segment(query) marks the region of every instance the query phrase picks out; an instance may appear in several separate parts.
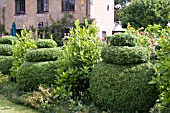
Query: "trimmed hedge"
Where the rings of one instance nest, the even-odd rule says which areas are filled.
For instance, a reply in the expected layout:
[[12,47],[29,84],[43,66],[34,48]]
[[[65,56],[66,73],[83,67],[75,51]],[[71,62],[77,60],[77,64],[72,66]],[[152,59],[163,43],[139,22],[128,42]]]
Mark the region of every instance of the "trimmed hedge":
[[61,49],[62,48],[40,48],[42,49],[38,49],[32,50],[26,53],[26,61],[31,62],[39,62],[48,61],[52,61],[56,60],[59,55],[60,55]]
[[18,38],[13,36],[4,36],[0,38],[0,44],[8,44],[12,45],[12,41],[14,41],[14,42],[18,40]]
[[0,44],[0,55],[9,56],[13,55],[12,54],[12,45],[6,44]]
[[19,68],[17,75],[17,85],[20,90],[28,91],[32,91],[37,89],[40,84],[43,84],[50,85],[54,83],[55,75],[55,71],[57,68],[56,62],[54,61],[50,61],[48,62],[26,62],[22,64]]
[[103,62],[94,66],[94,68],[92,71],[92,77],[90,80],[90,90],[93,101],[97,106],[102,107],[104,108],[102,109],[108,109],[114,112],[135,113],[137,110],[139,113],[148,112],[150,108],[154,106],[156,101],[158,97],[158,92],[155,85],[149,85],[148,82],[152,80],[152,76],[155,73],[153,68],[151,68],[149,63],[144,63],[137,65],[131,65],[127,66],[119,65],[108,64]]
[[37,48],[50,48],[57,47],[57,44],[54,40],[50,39],[38,39],[36,42]]
[[147,62],[149,59],[148,50],[144,47],[134,46],[136,47],[120,46],[112,46],[110,47],[104,47],[102,50],[101,56],[104,62],[105,62],[113,64],[133,64]]
[[9,70],[12,65],[13,58],[11,57],[13,56],[0,56],[0,72],[2,72],[2,74],[9,74]]
[[137,39],[135,35],[127,33],[118,33],[114,34],[114,35],[110,37],[110,45],[113,46],[127,46],[131,47],[136,45],[137,41]]

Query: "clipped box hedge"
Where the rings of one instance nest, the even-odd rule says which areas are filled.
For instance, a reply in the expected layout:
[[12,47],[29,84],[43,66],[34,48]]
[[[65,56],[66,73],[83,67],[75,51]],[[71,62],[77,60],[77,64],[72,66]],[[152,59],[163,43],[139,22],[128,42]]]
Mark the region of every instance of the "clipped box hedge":
[[37,48],[50,48],[57,47],[57,44],[54,40],[50,39],[38,39],[36,42]]
[[0,72],[2,72],[2,74],[9,74],[9,69],[11,68],[13,59],[12,56],[1,56],[0,54]]
[[49,61],[45,62],[26,62],[22,64],[19,68],[17,75],[17,85],[20,90],[28,91],[32,91],[37,89],[40,84],[50,85],[53,84],[55,77],[55,71],[57,68],[56,62],[54,61]]
[[135,35],[128,33],[118,33],[114,34],[114,35],[110,37],[110,45],[113,46],[130,46],[131,47],[136,45],[137,41],[137,39]]
[[12,54],[12,45],[6,44],[0,44],[0,55],[9,56],[13,55]]
[[4,36],[0,38],[0,44],[8,44],[12,45],[12,41],[14,41],[14,42],[18,40],[18,38],[13,36]]
[[104,109],[108,109],[115,113],[119,112],[124,113],[136,113],[136,112],[140,113],[149,112],[149,109],[155,105],[155,102],[158,98],[158,93],[157,89],[155,85],[149,85],[148,82],[152,80],[152,76],[155,74],[154,69],[149,66],[152,66],[148,63],[144,63],[137,65],[132,65],[126,66],[120,65],[108,64],[103,62],[94,66],[94,68],[92,71],[92,77],[90,80],[90,90],[93,101],[96,105],[103,108]]
[[42,49],[38,49],[32,50],[26,53],[26,61],[31,62],[39,62],[48,61],[52,61],[56,60],[59,55],[60,55],[61,49],[62,48],[40,48]]
[[104,47],[102,50],[101,56],[104,62],[110,63],[113,64],[133,64],[147,62],[149,59],[149,55],[148,50],[144,47],[134,46],[136,47],[120,46],[109,46],[111,47],[107,46],[109,47]]

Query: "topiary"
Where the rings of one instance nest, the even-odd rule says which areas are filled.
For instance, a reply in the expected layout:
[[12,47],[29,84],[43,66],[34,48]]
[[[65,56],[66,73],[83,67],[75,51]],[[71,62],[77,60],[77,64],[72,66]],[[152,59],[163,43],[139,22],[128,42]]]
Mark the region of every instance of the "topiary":
[[0,44],[0,55],[9,56],[13,55],[12,54],[12,45],[6,44]]
[[110,45],[113,46],[130,46],[131,47],[136,45],[137,41],[137,39],[135,35],[128,33],[118,33],[116,34],[111,36],[110,39]]
[[2,74],[9,74],[9,70],[12,65],[13,58],[11,57],[13,56],[0,56],[0,72],[2,72]]
[[12,45],[13,40],[14,42],[18,40],[18,38],[13,36],[4,36],[0,38],[0,44],[8,44]]
[[57,47],[57,44],[54,40],[50,39],[38,39],[35,44],[37,45],[37,48],[50,48]]
[[136,46],[136,47],[120,46],[109,46],[111,47],[107,46],[109,47],[104,47],[102,50],[102,58],[104,62],[115,64],[133,64],[147,62],[149,60],[148,51],[145,47]]
[[56,68],[57,68],[56,62],[54,61],[48,61],[50,62],[46,61],[48,62],[26,62],[21,65],[18,70],[17,74],[16,78],[17,76],[17,85],[20,90],[29,91],[36,90],[40,84],[43,84],[50,85],[54,83],[55,76],[54,78]]
[[53,61],[57,59],[57,57],[59,57],[61,50],[60,48],[41,48],[43,49],[38,49],[32,50],[26,53],[26,61],[31,62],[38,62],[49,61]]
[[102,62],[96,65],[95,65],[93,70],[92,71],[92,77],[90,80],[90,90],[93,101],[95,104],[102,108],[111,110],[113,112],[123,112],[127,113],[144,112],[148,112],[151,107],[153,107],[158,97],[158,92],[155,85],[149,85],[148,82],[152,79],[152,75],[154,75],[154,70],[150,64],[149,63],[145,63],[136,65],[127,65],[129,66],[119,65],[108,64],[106,63]]

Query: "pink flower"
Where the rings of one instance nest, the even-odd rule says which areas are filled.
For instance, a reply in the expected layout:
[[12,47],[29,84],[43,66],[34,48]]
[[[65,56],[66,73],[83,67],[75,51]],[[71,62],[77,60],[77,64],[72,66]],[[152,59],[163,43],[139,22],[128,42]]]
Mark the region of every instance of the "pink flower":
[[136,31],[136,35],[138,35],[138,31]]
[[148,35],[150,33],[146,32],[145,31],[145,35]]
[[101,40],[102,40],[103,43],[105,40],[105,38],[103,36]]
[[143,32],[140,32],[140,35],[143,35]]

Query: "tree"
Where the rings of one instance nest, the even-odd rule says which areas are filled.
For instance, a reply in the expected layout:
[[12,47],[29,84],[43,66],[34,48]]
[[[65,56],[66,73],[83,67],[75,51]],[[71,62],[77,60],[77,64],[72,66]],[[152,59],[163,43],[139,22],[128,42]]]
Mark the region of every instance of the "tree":
[[132,26],[136,28],[143,27],[147,27],[148,24],[152,25],[155,24],[159,24],[164,27],[165,27],[170,19],[168,19],[169,12],[170,8],[170,1],[168,0],[133,0],[129,6],[121,9],[121,10],[118,11],[118,18],[121,18],[122,23],[123,27],[126,27],[126,25],[129,21],[130,22]]

